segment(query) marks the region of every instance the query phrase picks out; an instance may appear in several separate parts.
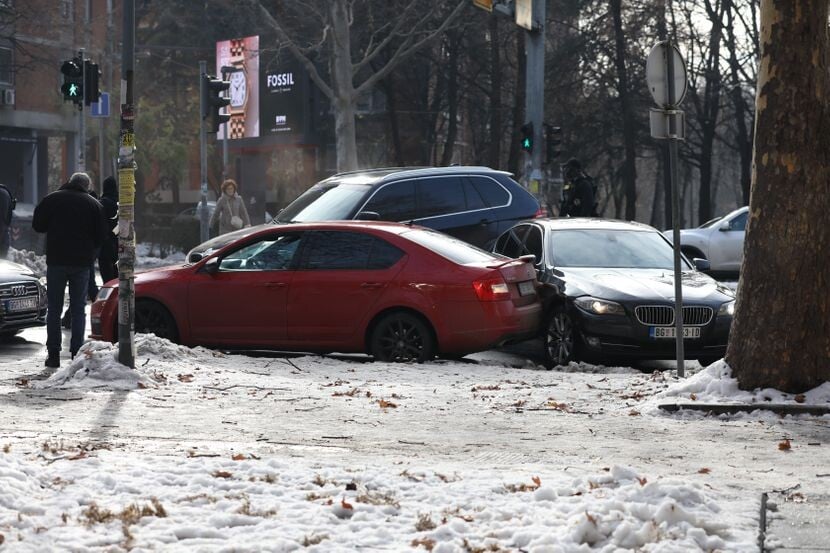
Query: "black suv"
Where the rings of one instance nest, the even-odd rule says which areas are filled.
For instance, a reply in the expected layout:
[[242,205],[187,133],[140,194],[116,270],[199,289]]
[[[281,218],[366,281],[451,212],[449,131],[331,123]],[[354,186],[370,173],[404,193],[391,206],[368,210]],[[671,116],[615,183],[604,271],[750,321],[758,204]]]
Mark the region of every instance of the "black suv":
[[337,174],[314,185],[285,208],[274,220],[279,223],[356,219],[410,222],[444,232],[481,248],[489,249],[497,237],[518,221],[541,215],[539,202],[506,173],[483,167],[457,167],[432,168],[394,168],[360,171]]
[[[447,233],[476,246],[489,250],[498,236],[517,222],[543,215],[539,202],[507,173],[484,167],[468,167],[455,166],[434,168],[388,168],[340,173],[319,182],[311,187],[282,210],[272,222],[276,224],[333,220],[378,220],[398,222],[409,222]],[[196,262],[204,256],[258,229],[254,227],[242,229],[214,238],[195,247],[188,254],[188,262]]]

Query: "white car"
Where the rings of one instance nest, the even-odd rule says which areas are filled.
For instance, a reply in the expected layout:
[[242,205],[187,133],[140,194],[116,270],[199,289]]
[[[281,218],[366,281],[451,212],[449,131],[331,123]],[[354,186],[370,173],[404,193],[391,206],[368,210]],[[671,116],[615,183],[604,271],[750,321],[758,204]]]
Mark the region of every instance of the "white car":
[[[724,216],[713,219],[694,229],[680,229],[681,250],[688,259],[699,258],[708,260],[711,266],[710,270],[716,272],[738,272],[741,266],[743,254],[743,246],[748,215],[748,207],[745,206],[735,210]],[[672,231],[668,230],[663,233],[671,242]]]

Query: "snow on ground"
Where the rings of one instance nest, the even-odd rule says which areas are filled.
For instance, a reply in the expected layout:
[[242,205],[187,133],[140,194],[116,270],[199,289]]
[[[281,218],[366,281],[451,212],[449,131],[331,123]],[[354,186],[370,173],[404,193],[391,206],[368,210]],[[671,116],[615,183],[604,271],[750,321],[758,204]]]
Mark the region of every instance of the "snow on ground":
[[185,262],[186,258],[186,254],[177,250],[171,251],[162,257],[160,248],[151,244],[143,243],[136,244],[136,269],[149,269],[180,264]]
[[7,259],[13,262],[27,267],[38,275],[42,276],[46,276],[46,266],[45,255],[38,255],[34,252],[27,250],[18,250],[10,246],[8,253]]
[[[153,336],[138,335],[135,371],[117,364],[117,347],[96,341],[86,344],[76,359],[57,371],[32,372],[31,359],[8,363],[0,376],[0,541],[0,551],[41,551],[59,548],[79,551],[164,550],[225,551],[290,551],[306,546],[313,551],[619,551],[757,551],[760,492],[800,484],[806,495],[826,488],[826,464],[814,442],[830,443],[829,418],[795,417],[695,418],[656,414],[652,403],[698,395],[701,401],[761,400],[773,392],[738,393],[727,368],[720,362],[681,382],[669,370],[645,374],[631,369],[574,364],[560,371],[546,371],[502,353],[481,354],[460,362],[439,361],[420,365],[369,363],[361,356],[252,357],[178,346]],[[808,402],[826,403],[830,398],[826,385],[805,395]],[[787,452],[777,446],[783,437],[793,441]],[[797,401],[780,393],[775,402]]]

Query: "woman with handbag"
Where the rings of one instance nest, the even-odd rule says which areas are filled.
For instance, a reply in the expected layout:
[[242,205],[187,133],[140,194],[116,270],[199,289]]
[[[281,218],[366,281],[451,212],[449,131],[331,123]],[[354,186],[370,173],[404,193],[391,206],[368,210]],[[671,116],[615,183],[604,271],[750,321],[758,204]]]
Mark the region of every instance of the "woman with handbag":
[[212,214],[209,226],[212,228],[218,219],[219,225],[219,235],[227,233],[243,228],[251,226],[249,216],[244,201],[237,192],[237,183],[232,179],[227,179],[222,184],[222,192],[221,196],[217,201],[214,213]]

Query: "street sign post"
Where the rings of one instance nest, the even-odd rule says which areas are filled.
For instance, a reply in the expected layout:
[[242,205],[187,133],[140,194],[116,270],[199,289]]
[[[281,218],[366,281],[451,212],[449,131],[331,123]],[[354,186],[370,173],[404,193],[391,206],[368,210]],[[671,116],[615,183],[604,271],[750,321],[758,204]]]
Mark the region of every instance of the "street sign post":
[[669,163],[667,168],[670,176],[672,203],[672,222],[674,259],[675,318],[677,373],[679,377],[685,377],[684,356],[682,282],[679,222],[679,195],[677,178],[678,164],[677,142],[685,137],[685,121],[683,112],[677,108],[684,98],[687,90],[687,72],[682,56],[676,46],[669,41],[661,41],[654,46],[648,56],[646,68],[646,79],[650,91],[659,109],[650,109],[650,126],[652,138],[669,140]]
[[101,92],[99,100],[90,104],[90,117],[105,118],[110,117],[110,102],[109,93]]

